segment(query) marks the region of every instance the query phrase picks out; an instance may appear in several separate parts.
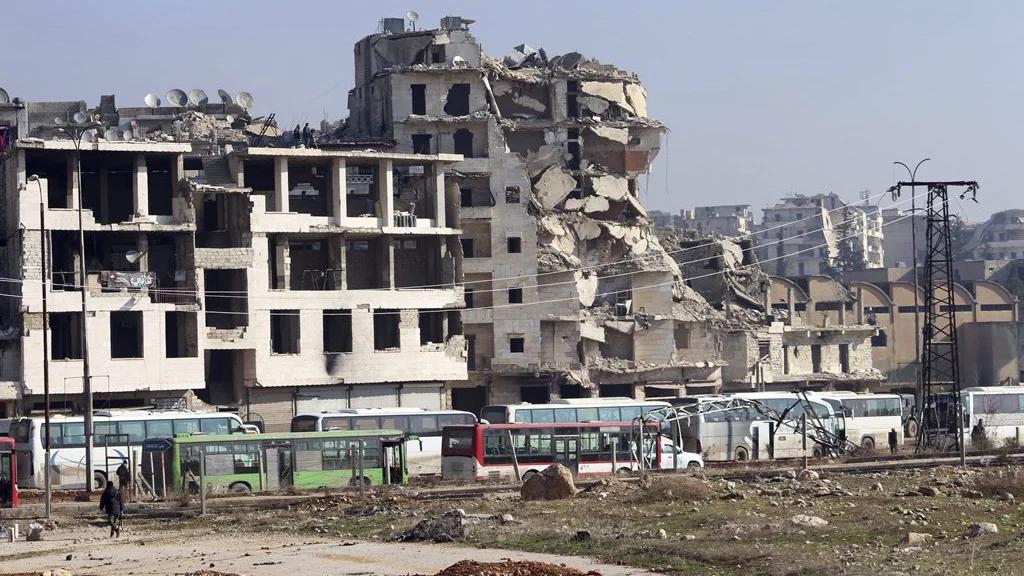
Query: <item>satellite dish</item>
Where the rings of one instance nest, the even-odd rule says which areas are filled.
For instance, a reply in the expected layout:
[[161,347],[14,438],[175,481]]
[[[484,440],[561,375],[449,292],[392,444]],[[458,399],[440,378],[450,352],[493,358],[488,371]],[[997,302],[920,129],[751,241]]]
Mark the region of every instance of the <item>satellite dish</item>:
[[165,100],[174,107],[185,107],[187,104],[187,96],[184,91],[177,89],[172,89],[167,92],[165,96]]
[[254,103],[254,99],[250,93],[242,91],[235,95],[235,103],[241,107],[246,110],[250,109]]
[[144,101],[147,107],[154,109],[159,107],[161,102],[159,97],[154,94],[150,93],[144,97]]
[[94,130],[90,129],[83,132],[81,136],[81,141],[84,142],[90,143],[94,142],[95,138],[95,134],[96,134]]
[[6,104],[10,103],[10,97],[8,93],[2,88],[0,88],[0,104]]
[[117,129],[113,128],[108,128],[104,133],[104,139],[110,141],[120,140],[120,133]]
[[466,60],[460,56],[455,56],[452,63],[453,67],[458,68],[467,68],[468,65]]
[[65,122],[62,118],[58,116],[59,117],[55,117],[54,121],[55,125],[60,126],[64,125],[66,123]]
[[229,114],[225,116],[225,121],[229,124],[230,124],[234,123],[235,119],[235,117],[234,116]]
[[199,89],[194,89],[189,91],[188,96],[188,100],[191,105],[198,107],[206,105],[208,102],[208,98],[206,94],[203,90]]
[[416,23],[419,19],[418,13],[414,11],[408,11],[406,14],[406,19],[411,23],[412,27],[412,31],[416,31]]
[[122,135],[122,137],[125,141],[129,141],[134,139],[134,134],[132,130],[125,130]]
[[141,257],[141,253],[136,250],[130,250],[125,253],[125,257],[128,262],[132,264],[138,262]]
[[72,117],[74,122],[78,124],[83,124],[87,122],[87,117],[84,113],[80,112],[76,112]]
[[232,99],[229,93],[222,89],[218,89],[218,95],[224,105],[229,105],[233,103]]

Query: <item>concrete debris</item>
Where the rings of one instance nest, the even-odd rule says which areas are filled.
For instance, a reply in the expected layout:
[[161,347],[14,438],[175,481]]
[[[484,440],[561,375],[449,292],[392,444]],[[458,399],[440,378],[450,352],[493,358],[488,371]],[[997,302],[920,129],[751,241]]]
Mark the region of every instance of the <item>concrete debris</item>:
[[646,89],[640,83],[626,83],[625,87],[627,98],[635,113],[638,117],[647,118],[647,96]]
[[597,115],[604,114],[609,108],[611,104],[607,101],[599,98],[587,96],[583,96],[576,99],[581,106]]
[[622,201],[629,194],[628,183],[627,179],[615,176],[602,176],[600,177],[592,177],[590,180],[592,188],[597,195],[616,201]]
[[604,328],[595,324],[591,321],[582,321],[580,324],[580,337],[599,342],[605,342],[605,333]]
[[582,209],[585,204],[585,200],[573,198],[565,201],[564,208],[567,211],[578,211]]
[[552,464],[539,473],[535,473],[525,480],[520,491],[521,496],[524,501],[551,500],[570,498],[576,494],[576,489],[571,472],[564,466],[560,464]]
[[585,307],[592,306],[596,297],[598,286],[598,276],[590,272],[577,270],[574,275],[579,301]]
[[602,125],[594,125],[589,127],[588,126],[588,131],[599,137],[615,142],[627,145],[629,140],[629,131],[624,128],[619,128]]
[[791,518],[791,523],[798,527],[822,528],[828,525],[828,521],[819,517],[807,515],[796,515]]
[[242,130],[231,129],[231,124],[224,120],[218,120],[212,116],[193,110],[189,110],[178,115],[172,123],[172,130],[176,140],[211,140],[237,142],[248,142],[248,138]]
[[601,234],[601,227],[593,220],[585,219],[572,224],[578,238],[582,241],[598,238]]
[[603,99],[618,105],[624,110],[632,114],[636,114],[634,110],[627,100],[625,94],[623,82],[585,81],[581,83],[580,89],[583,93]]
[[419,522],[412,528],[399,535],[395,540],[403,542],[425,541],[439,543],[451,542],[465,537],[465,513],[461,510],[451,510],[438,517],[427,518]]
[[44,526],[41,524],[33,522],[28,525],[28,530],[26,534],[26,540],[30,542],[37,541],[42,541],[43,539]]
[[576,180],[571,174],[556,166],[552,166],[545,170],[533,187],[534,192],[538,201],[545,210],[552,210],[565,199],[576,187]]
[[585,199],[583,206],[583,211],[586,213],[591,213],[606,212],[610,207],[609,199],[599,196],[590,196]]
[[902,542],[905,546],[919,547],[924,546],[932,542],[934,538],[932,534],[909,532],[904,538]]
[[585,573],[562,565],[530,561],[515,561],[506,559],[499,562],[488,563],[465,560],[458,562],[439,572],[435,576],[601,576],[596,572]]
[[972,524],[969,530],[968,537],[974,538],[989,534],[994,534],[999,532],[998,526],[996,524],[987,522],[978,523]]

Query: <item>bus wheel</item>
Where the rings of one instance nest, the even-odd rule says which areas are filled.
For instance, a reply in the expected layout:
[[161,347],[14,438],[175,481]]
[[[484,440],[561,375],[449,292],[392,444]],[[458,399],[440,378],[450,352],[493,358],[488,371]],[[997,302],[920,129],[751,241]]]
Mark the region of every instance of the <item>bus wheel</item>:
[[93,485],[94,489],[104,490],[107,484],[107,479],[106,475],[102,472],[98,471],[94,471],[93,478]]
[[868,452],[873,451],[875,447],[875,443],[872,437],[866,437],[862,439],[861,445],[864,450]]
[[735,451],[735,461],[747,461],[749,458],[749,453],[746,447],[738,447]]
[[622,467],[614,472],[618,475],[627,475],[631,473],[632,471],[630,468],[626,467]]
[[824,452],[821,446],[815,446],[812,451],[812,457],[816,459],[820,459],[824,457]]
[[918,433],[918,425],[915,419],[911,419],[907,422],[905,431],[906,435],[911,438],[916,438]]
[[701,467],[700,463],[696,461],[691,461],[687,464],[687,468],[693,469]]
[[248,495],[252,492],[251,488],[247,483],[243,482],[235,482],[230,485],[229,489],[231,493],[241,495]]

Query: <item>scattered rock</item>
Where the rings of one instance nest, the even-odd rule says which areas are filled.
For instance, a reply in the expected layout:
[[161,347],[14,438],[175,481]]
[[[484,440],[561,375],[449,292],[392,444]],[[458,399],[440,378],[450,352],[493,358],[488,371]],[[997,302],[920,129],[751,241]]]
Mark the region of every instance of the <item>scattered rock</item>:
[[797,479],[801,481],[812,481],[819,480],[820,476],[818,472],[810,469],[801,469],[797,475]]
[[938,495],[938,491],[934,488],[929,486],[922,486],[917,488],[917,492],[924,496],[933,497]]
[[933,534],[909,532],[904,538],[902,543],[905,545],[915,547],[920,547],[932,542],[933,538]]
[[995,499],[999,501],[1013,501],[1016,499],[1012,493],[1005,491],[1001,491],[995,495]]
[[692,541],[696,540],[696,536],[692,534],[688,534],[683,537],[684,542],[685,541]]
[[968,489],[960,491],[960,495],[965,498],[978,499],[985,497],[980,491]]
[[507,559],[501,562],[487,563],[472,561],[461,561],[439,572],[434,576],[476,576],[481,575],[506,576],[599,576],[597,572],[584,573],[580,571],[561,565],[530,561],[513,561]]
[[733,491],[735,492],[730,492],[722,496],[721,499],[729,501],[732,500],[746,500],[746,495],[740,492]]
[[397,536],[396,541],[426,541],[438,543],[451,542],[465,537],[465,513],[460,510],[454,510],[443,513],[440,517],[428,518],[420,521],[411,529]]
[[36,523],[29,523],[26,539],[28,541],[42,541],[44,528],[42,524]]
[[659,529],[657,535],[659,539],[663,539],[663,540],[668,538],[668,535],[665,529]]
[[828,525],[828,521],[819,517],[806,515],[796,515],[791,518],[791,523],[797,526],[819,528]]
[[994,534],[999,532],[997,525],[993,523],[985,522],[977,523],[971,525],[968,536],[972,538],[979,537],[988,534]]
[[787,470],[782,472],[779,477],[789,480],[797,480],[797,473],[791,470]]
[[506,525],[518,523],[511,514],[506,513],[499,516],[499,521],[502,525]]
[[882,491],[883,487],[881,483],[876,483],[872,485],[871,490],[874,491]]
[[520,495],[524,501],[551,500],[570,498],[576,494],[576,488],[570,471],[564,466],[560,464],[554,464],[544,469],[541,473],[531,475],[523,484],[520,490]]
[[592,535],[590,531],[584,530],[579,530],[571,537],[569,541],[573,543],[581,543],[590,541],[592,539]]

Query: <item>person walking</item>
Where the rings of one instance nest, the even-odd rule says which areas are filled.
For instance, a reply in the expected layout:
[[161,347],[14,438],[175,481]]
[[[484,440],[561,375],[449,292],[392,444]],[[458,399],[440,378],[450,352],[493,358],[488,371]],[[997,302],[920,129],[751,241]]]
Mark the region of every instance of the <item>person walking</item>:
[[292,134],[293,138],[293,146],[298,147],[301,142],[300,137],[301,139],[301,130],[299,124],[296,124]]
[[898,434],[895,428],[892,428],[888,434],[888,443],[890,451],[890,454],[896,454],[898,445]]
[[311,147],[311,130],[307,122],[302,129],[302,142],[305,147]]
[[108,481],[107,485],[100,499],[100,510],[106,513],[108,525],[110,526],[110,537],[120,537],[123,520],[124,503],[121,491],[116,488],[113,481]]
[[119,489],[123,494],[128,493],[130,498],[131,484],[131,474],[127,465],[127,461],[123,461],[120,466],[116,470],[116,476],[118,477]]

